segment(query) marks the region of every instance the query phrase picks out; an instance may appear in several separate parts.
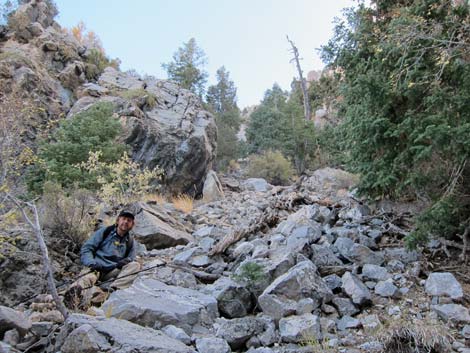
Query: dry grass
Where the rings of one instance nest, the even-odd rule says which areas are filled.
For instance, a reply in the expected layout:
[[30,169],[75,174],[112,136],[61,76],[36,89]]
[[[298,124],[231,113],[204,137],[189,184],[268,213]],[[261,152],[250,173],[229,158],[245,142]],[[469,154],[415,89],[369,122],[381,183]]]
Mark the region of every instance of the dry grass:
[[163,204],[167,203],[168,201],[165,195],[163,195],[159,193],[151,193],[153,194],[149,194],[145,195],[145,200],[148,201],[153,201],[160,205]]
[[172,198],[172,202],[174,207],[179,210],[187,214],[193,211],[194,205],[193,206],[194,201],[192,197],[191,197],[187,195],[183,194]]
[[436,321],[430,319],[414,320],[407,315],[402,315],[401,318],[389,321],[385,323],[382,329],[377,332],[377,337],[379,341],[383,343],[384,348],[383,353],[444,353],[451,352],[451,344],[452,338],[448,332],[448,329],[442,324]]

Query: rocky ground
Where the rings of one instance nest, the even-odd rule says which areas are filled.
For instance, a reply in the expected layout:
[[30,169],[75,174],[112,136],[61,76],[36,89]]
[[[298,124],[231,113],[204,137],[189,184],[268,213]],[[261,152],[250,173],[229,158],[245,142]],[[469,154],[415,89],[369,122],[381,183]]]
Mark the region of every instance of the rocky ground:
[[132,205],[137,213],[135,235],[142,245],[139,258],[146,269],[129,289],[113,291],[101,306],[73,312],[65,322],[47,296],[39,296],[19,307],[0,307],[0,350],[7,352],[178,352],[218,353],[231,352],[269,353],[306,352],[452,352],[469,353],[470,327],[468,280],[462,267],[456,276],[441,266],[432,268],[421,253],[405,251],[401,242],[404,232],[403,217],[361,203],[347,191],[355,182],[347,173],[326,168],[288,187],[274,187],[259,179],[239,180],[222,177],[223,193],[205,194],[206,201],[198,201],[191,213],[182,213],[169,203],[143,202]]

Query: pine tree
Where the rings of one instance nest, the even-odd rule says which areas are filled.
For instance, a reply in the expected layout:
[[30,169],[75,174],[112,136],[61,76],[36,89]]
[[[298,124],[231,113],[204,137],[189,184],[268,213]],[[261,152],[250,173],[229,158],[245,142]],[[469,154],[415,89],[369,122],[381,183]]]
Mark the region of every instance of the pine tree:
[[207,104],[210,110],[215,114],[215,118],[218,129],[218,152],[217,157],[219,166],[223,167],[232,159],[236,159],[239,154],[239,144],[236,136],[241,123],[240,111],[237,105],[237,90],[235,84],[230,78],[229,72],[223,66],[217,70],[217,83],[209,87],[206,97]]
[[176,82],[183,87],[202,97],[204,92],[204,88],[208,75],[204,68],[207,61],[206,55],[202,49],[198,47],[195,39],[191,38],[188,42],[183,44],[173,55],[173,62],[161,64],[162,66],[167,72],[168,78]]

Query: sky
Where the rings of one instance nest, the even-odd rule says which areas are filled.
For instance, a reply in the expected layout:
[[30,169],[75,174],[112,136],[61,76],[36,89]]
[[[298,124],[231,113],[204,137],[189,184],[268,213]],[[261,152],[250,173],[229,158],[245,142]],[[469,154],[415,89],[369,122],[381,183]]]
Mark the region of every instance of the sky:
[[164,79],[168,77],[160,64],[172,62],[172,57],[179,47],[193,37],[198,45],[206,54],[208,61],[205,69],[209,74],[208,85],[215,84],[215,74],[218,68],[225,66],[237,88],[238,104],[240,108],[260,103],[265,91],[277,83],[287,91],[293,78],[297,76],[286,34],[296,45],[302,58],[301,65],[306,77],[307,71],[320,69],[324,66],[316,49],[328,42],[333,32],[333,19],[341,15],[342,9],[355,5],[355,0],[145,0],[55,0],[59,11],[56,21],[63,27],[69,28],[83,21],[87,29],[95,32],[99,37],[108,56],[120,59],[122,71],[133,69],[139,73],[152,75]]

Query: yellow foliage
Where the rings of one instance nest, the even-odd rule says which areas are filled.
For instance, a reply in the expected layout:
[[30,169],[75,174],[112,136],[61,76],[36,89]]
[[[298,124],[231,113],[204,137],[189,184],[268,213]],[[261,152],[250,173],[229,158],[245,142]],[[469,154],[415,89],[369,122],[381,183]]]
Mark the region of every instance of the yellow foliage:
[[126,203],[137,197],[143,197],[147,194],[156,191],[159,186],[158,182],[161,178],[163,171],[157,167],[153,169],[143,168],[142,170],[138,164],[131,160],[127,153],[124,153],[120,160],[114,163],[107,163],[99,161],[102,155],[101,151],[90,152],[88,160],[80,164],[79,167],[97,176],[97,180],[100,187],[99,196],[106,202],[113,204],[121,204]]
[[193,209],[193,198],[185,194],[183,194],[172,198],[172,202],[175,208],[185,213],[190,213]]

